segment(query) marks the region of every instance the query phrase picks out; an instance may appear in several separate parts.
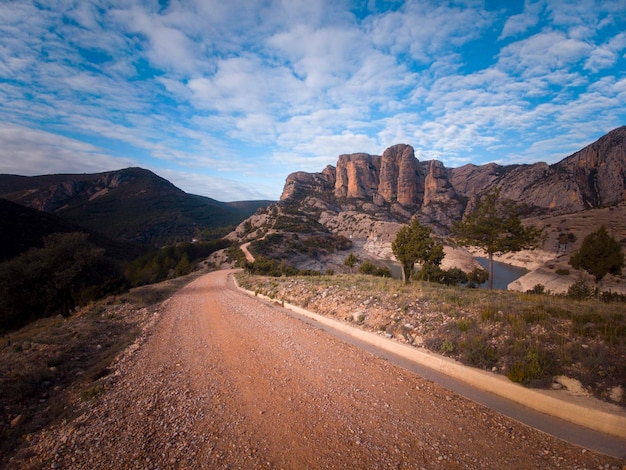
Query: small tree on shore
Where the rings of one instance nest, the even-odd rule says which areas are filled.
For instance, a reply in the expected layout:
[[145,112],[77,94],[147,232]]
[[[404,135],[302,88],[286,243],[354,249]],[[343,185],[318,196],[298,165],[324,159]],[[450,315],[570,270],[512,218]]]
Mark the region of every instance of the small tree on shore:
[[570,265],[576,269],[583,269],[595,277],[596,286],[600,285],[602,279],[608,274],[619,275],[624,267],[624,255],[620,244],[612,237],[608,233],[605,226],[603,224],[598,230],[591,233],[584,238],[580,249],[571,256],[570,261]]
[[444,257],[443,245],[435,241],[431,234],[431,229],[421,224],[416,216],[414,217],[409,226],[402,227],[398,232],[395,239],[392,244],[392,250],[396,258],[402,266],[403,281],[405,284],[409,282],[413,269],[415,263],[422,262],[423,268],[429,265],[435,266],[439,266]]
[[352,273],[354,268],[359,261],[358,257],[353,253],[351,253],[345,258],[344,263],[344,265],[350,268],[350,272]]
[[454,224],[453,231],[461,245],[468,246],[476,246],[481,248],[488,254],[489,266],[489,279],[488,288],[493,289],[493,255],[536,248],[542,240],[542,230],[531,226],[523,226],[520,217],[521,206],[513,201],[499,198],[502,190],[498,187],[478,200],[475,209],[462,220]]

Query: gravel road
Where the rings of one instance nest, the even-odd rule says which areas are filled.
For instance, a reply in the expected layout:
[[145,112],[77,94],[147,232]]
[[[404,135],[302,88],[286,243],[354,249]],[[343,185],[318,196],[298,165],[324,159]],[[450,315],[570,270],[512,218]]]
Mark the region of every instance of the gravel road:
[[29,448],[30,458],[19,462],[23,468],[155,469],[178,468],[264,468],[308,469],[319,468],[434,468],[441,469],[523,468],[622,469],[624,462],[578,448],[502,416],[291,317],[279,307],[266,304],[237,291],[226,271],[217,271],[195,280],[166,302],[159,317],[135,351],[119,363],[115,374],[109,378],[104,393],[83,406],[82,415],[35,435]]

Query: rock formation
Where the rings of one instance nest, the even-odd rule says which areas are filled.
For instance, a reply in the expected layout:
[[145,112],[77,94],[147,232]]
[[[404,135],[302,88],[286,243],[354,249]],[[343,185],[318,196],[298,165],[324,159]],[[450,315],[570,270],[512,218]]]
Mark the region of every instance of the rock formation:
[[502,195],[527,206],[530,214],[564,214],[602,206],[613,205],[626,200],[626,126],[621,126],[587,147],[556,164],[537,163],[530,165],[499,165],[492,163],[480,166],[468,165],[447,170],[440,161],[420,162],[415,156],[414,149],[410,145],[400,144],[387,148],[382,156],[359,153],[339,156],[336,168],[329,166],[321,173],[311,174],[299,172],[288,176],[281,200],[292,200],[305,190],[308,194],[332,191],[334,198],[353,200],[355,204],[373,203],[379,206],[390,205],[391,212],[406,216],[418,214],[434,225],[448,226],[453,221],[461,218],[468,202],[497,186],[502,187]]
[[338,160],[336,172],[336,178],[334,192],[338,198],[366,198],[371,197],[379,185],[380,157],[361,153],[347,155],[341,155]]

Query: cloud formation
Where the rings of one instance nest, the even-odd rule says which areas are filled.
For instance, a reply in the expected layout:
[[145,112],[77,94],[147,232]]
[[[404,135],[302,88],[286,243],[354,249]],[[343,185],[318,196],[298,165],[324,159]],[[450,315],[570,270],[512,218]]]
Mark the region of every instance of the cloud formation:
[[514,7],[485,8],[484,2],[396,1],[268,0],[251,5],[247,0],[161,0],[55,0],[44,3],[26,0],[8,0],[0,4],[0,172],[27,175],[60,172],[99,172],[134,165],[150,169],[187,191],[223,200],[278,198],[287,175],[294,171],[320,171],[343,153],[362,152],[381,154],[386,147],[398,143],[413,144],[420,159],[438,158],[448,166],[495,161],[501,163],[555,162],[626,122],[626,11],[622,0],[528,0]]

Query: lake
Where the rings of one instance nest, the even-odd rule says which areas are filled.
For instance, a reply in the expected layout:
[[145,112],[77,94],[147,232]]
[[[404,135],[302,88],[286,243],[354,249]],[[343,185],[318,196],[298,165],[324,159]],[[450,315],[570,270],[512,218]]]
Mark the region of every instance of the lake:
[[[493,288],[496,289],[506,290],[508,284],[529,272],[527,269],[496,261],[494,261],[494,277]],[[394,279],[402,279],[402,274],[400,264],[388,260],[385,263],[390,270]],[[476,260],[488,271],[488,259],[476,257]],[[487,288],[487,282],[479,286],[482,288]]]
[[[527,269],[496,261],[493,262],[494,267],[493,288],[496,289],[506,290],[508,284],[528,273]],[[488,258],[477,257],[476,260],[488,271]],[[481,288],[487,288],[488,284],[487,282],[481,285]]]

